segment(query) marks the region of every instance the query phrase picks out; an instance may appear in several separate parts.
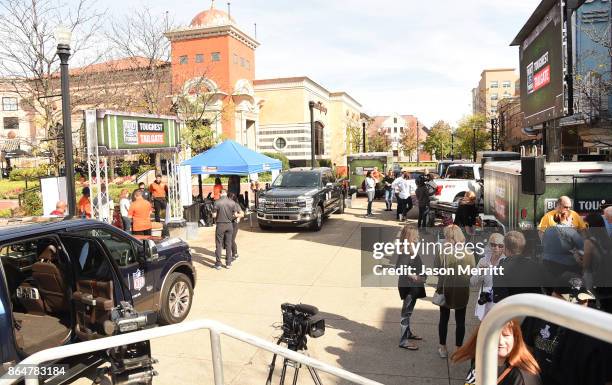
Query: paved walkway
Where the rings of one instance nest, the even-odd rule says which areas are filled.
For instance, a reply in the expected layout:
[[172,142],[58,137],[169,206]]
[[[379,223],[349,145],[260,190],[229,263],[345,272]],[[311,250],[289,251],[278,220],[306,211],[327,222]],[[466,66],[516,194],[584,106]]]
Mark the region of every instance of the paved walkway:
[[[191,241],[198,272],[195,300],[189,319],[206,318],[214,319],[271,341],[280,335],[278,328],[281,318],[280,305],[285,302],[313,304],[325,315],[326,334],[318,339],[308,338],[309,353],[316,358],[386,384],[443,385],[461,385],[467,371],[467,365],[453,365],[437,356],[437,334],[438,308],[427,299],[419,300],[413,316],[413,330],[425,338],[417,352],[398,349],[399,321],[401,302],[396,288],[361,288],[360,283],[360,227],[366,225],[398,226],[393,213],[383,211],[384,202],[375,202],[375,218],[363,219],[365,201],[358,200],[360,207],[349,209],[342,215],[334,215],[326,221],[321,232],[289,229],[261,232],[255,223],[252,229],[247,222],[242,224],[238,237],[240,259],[231,269],[216,271],[210,267],[214,262],[213,228],[200,228],[198,241]],[[212,383],[211,349],[206,331],[165,338],[153,343],[153,356],[160,360],[156,367],[160,375],[155,384]],[[222,344],[226,384],[264,384],[271,355],[254,347],[223,337]],[[472,306],[468,311],[468,336],[476,322]],[[313,383],[304,369],[300,375],[300,385]],[[322,375],[324,384],[345,383],[326,375]],[[454,339],[454,326],[452,319],[448,337],[450,347]],[[432,295],[434,289],[428,288],[428,296]],[[273,382],[278,383],[278,369]]]

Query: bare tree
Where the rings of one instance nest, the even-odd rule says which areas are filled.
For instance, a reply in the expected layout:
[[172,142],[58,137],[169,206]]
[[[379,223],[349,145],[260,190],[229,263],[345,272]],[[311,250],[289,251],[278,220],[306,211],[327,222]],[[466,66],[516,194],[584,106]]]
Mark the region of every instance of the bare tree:
[[111,45],[111,51],[113,56],[120,59],[132,69],[137,70],[136,78],[130,86],[135,88],[134,101],[135,107],[152,114],[169,113],[171,105],[169,98],[172,91],[170,73],[170,41],[163,35],[170,27],[171,21],[166,18],[166,22],[160,23],[160,17],[151,13],[149,7],[129,12],[127,16],[113,22],[106,35]]
[[[51,152],[51,158],[58,167],[62,157],[61,150],[58,150],[57,139],[61,132],[59,124],[61,120],[59,72],[59,60],[56,55],[56,42],[53,36],[54,29],[61,24],[73,32],[74,39],[71,43],[72,55],[87,65],[97,61],[99,57],[95,52],[93,41],[100,28],[103,13],[93,10],[94,0],[78,0],[75,6],[69,7],[51,0],[3,0],[0,4],[0,74],[19,97],[21,106],[36,117],[37,137],[45,137],[42,143],[37,143],[37,138],[32,141],[31,145]],[[84,92],[72,95],[71,106],[73,112],[79,105],[92,102],[91,94]],[[84,77],[80,77],[84,85],[89,83]],[[72,84],[78,89],[79,84]]]

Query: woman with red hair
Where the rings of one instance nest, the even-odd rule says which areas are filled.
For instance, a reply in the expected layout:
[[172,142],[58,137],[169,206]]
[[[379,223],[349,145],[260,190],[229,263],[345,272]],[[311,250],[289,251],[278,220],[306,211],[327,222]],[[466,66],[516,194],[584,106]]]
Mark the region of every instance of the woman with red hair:
[[[539,365],[529,350],[523,339],[519,320],[512,320],[505,325],[499,337],[498,354],[498,385],[541,385]],[[460,348],[453,354],[451,358],[454,363],[470,360],[474,361],[475,355],[478,330],[477,328],[471,338]],[[475,368],[472,367],[466,379],[465,384],[470,385],[475,384]]]

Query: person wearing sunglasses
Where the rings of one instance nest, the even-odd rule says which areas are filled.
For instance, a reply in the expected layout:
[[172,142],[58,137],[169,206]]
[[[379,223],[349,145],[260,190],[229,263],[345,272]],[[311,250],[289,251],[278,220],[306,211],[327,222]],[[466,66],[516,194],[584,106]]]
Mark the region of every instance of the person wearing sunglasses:
[[[479,288],[478,299],[475,308],[475,316],[481,321],[494,305],[493,298],[493,276],[489,274],[484,273],[482,274],[473,275],[470,279],[471,286]],[[499,233],[494,233],[490,235],[484,257],[480,259],[477,265],[479,272],[484,272],[486,268],[499,265],[506,257],[505,255],[504,236]]]
[[572,203],[570,198],[566,196],[561,196],[557,201],[555,209],[548,212],[543,216],[538,226],[538,231],[541,239],[547,228],[556,226],[560,223],[566,226],[581,230],[585,230],[587,226],[581,216],[576,212],[572,210]]

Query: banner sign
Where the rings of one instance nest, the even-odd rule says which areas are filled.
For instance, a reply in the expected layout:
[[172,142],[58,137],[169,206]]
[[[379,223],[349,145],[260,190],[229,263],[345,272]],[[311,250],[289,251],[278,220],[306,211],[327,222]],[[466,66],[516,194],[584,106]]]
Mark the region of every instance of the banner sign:
[[[176,152],[180,141],[180,122],[177,117],[173,116],[150,115],[106,110],[88,110],[96,112],[95,127],[98,134],[89,136],[96,139],[99,152],[103,155],[122,155],[134,153]],[[87,122],[92,122],[90,117]]]
[[521,43],[519,51],[520,67],[520,80],[521,108],[524,115],[524,127],[533,126],[549,120],[565,116],[564,85],[564,75],[565,67],[563,51],[564,50],[563,37],[564,31],[561,2],[557,1],[533,30]]

